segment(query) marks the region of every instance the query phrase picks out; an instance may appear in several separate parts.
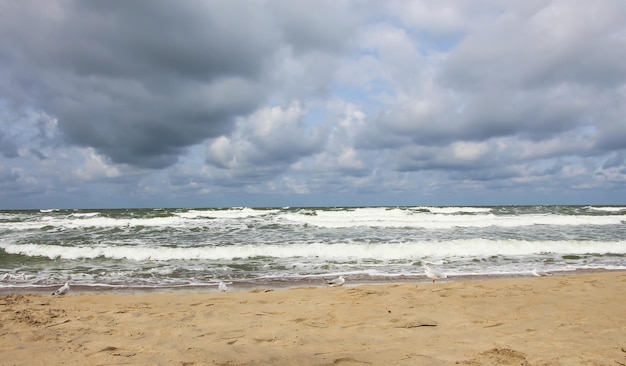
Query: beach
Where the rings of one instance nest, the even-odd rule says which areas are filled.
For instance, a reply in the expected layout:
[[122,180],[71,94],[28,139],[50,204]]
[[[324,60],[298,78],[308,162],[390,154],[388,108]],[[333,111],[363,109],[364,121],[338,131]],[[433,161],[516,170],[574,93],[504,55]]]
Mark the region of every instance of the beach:
[[501,365],[626,365],[626,271],[584,274],[462,281],[350,285],[349,281],[342,287],[309,286],[305,287],[243,290],[231,287],[229,292],[208,291],[192,292],[71,292],[63,296],[18,293],[0,296],[0,364],[5,365],[106,365],[119,364],[142,365]]

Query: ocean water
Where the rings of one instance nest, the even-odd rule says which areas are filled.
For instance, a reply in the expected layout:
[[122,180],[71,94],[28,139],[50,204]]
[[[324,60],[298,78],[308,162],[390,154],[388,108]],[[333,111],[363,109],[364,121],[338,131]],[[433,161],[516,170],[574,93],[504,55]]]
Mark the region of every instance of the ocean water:
[[165,209],[77,210],[0,211],[0,290],[49,288],[69,281],[74,286],[98,288],[178,288],[215,285],[218,280],[229,280],[236,286],[261,286],[269,284],[285,284],[322,283],[324,279],[344,275],[356,282],[405,280],[426,281],[422,266],[428,263],[449,276],[448,280],[470,276],[513,276],[528,275],[533,267],[543,271],[562,272],[582,270],[626,270],[626,207],[560,206],[498,206],[494,207],[414,207]]

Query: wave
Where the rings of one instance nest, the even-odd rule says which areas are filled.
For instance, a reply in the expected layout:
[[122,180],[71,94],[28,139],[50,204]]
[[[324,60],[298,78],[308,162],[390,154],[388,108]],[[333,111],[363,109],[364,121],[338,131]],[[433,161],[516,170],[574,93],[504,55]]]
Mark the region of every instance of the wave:
[[84,213],[78,212],[74,213],[71,213],[70,216],[80,218],[86,218],[98,216],[101,214],[98,212],[86,212]]
[[180,227],[186,225],[186,220],[174,216],[143,218],[118,218],[104,217],[96,213],[77,216],[74,214],[64,217],[53,217],[47,216],[35,221],[11,222],[11,229],[16,230],[32,230],[41,229],[47,227],[53,227],[67,229],[90,228],[132,227],[134,226],[153,227]]
[[590,206],[585,207],[590,210],[606,212],[611,212],[618,213],[616,212],[626,211],[626,207],[608,206],[598,207]]
[[351,259],[358,260],[419,260],[425,257],[437,257],[441,258],[456,257],[520,256],[547,253],[562,254],[603,254],[626,255],[626,241],[605,242],[589,241],[540,241],[464,239],[463,240],[373,244],[355,243],[328,244],[324,243],[311,244],[211,246],[187,248],[163,247],[107,246],[89,246],[71,247],[59,245],[21,244],[5,244],[0,246],[7,254],[17,254],[30,257],[46,257],[52,259],[71,259],[69,260],[102,258],[138,261],[199,260],[226,260],[260,258],[310,258],[318,261],[341,260]]
[[486,207],[439,207],[423,206],[417,208],[419,209],[433,213],[449,214],[460,213],[487,213],[492,211],[492,208]]
[[281,218],[291,222],[328,228],[363,227],[400,228],[449,229],[457,227],[488,227],[492,226],[507,227],[514,227],[538,225],[559,225],[568,226],[591,225],[620,225],[624,220],[624,216],[608,215],[604,216],[584,215],[527,214],[523,215],[495,215],[491,213],[483,213],[475,215],[434,214],[429,212],[422,212],[406,209],[387,209],[383,215],[380,211],[369,209],[357,209],[352,211],[316,211],[314,215],[308,212],[290,213],[282,214]]
[[191,219],[202,218],[233,219],[254,217],[263,216],[281,211],[277,209],[267,210],[263,209],[241,208],[230,208],[232,209],[191,210],[184,212],[175,212],[174,215],[184,218]]
[[587,213],[573,214],[553,208],[540,212],[531,210],[503,213],[502,208],[475,207],[435,207],[422,206],[401,208],[376,207],[372,208],[344,208],[260,209],[246,208],[178,210],[166,211],[155,216],[154,211],[132,211],[128,213],[92,212],[53,212],[42,215],[1,213],[0,230],[4,228],[12,230],[35,230],[52,227],[61,229],[123,227],[157,227],[188,228],[229,223],[248,226],[281,224],[286,225],[304,225],[325,228],[351,228],[358,227],[440,229],[501,227],[507,228],[540,225],[576,226],[587,225],[621,225],[626,219],[619,207],[586,207]]

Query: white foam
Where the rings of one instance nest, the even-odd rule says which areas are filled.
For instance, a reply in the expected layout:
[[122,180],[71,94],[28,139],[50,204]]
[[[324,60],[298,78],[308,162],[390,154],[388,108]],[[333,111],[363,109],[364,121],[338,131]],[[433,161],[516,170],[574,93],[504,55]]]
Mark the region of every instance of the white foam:
[[617,206],[600,207],[588,206],[587,208],[591,210],[606,212],[617,212],[626,211],[626,207],[615,207]]
[[421,206],[423,207],[418,207],[419,209],[431,211],[429,212],[433,213],[450,214],[457,213],[488,213],[492,211],[492,209],[487,207],[435,207]]
[[232,260],[238,258],[266,257],[271,258],[312,258],[316,261],[321,260],[373,259],[382,261],[401,260],[419,260],[426,257],[442,258],[459,257],[520,256],[545,253],[576,254],[599,253],[626,254],[626,241],[607,242],[585,241],[561,241],[535,242],[516,240],[499,240],[467,239],[441,242],[417,242],[376,244],[356,243],[328,244],[321,243],[313,244],[213,246],[188,248],[119,246],[91,246],[71,247],[56,245],[16,244],[0,244],[7,253],[63,259],[91,259],[101,257],[113,259],[125,259],[135,261],[153,260],[157,261],[178,260]]
[[173,213],[177,216],[189,219],[202,218],[234,219],[239,218],[257,217],[279,212],[279,209],[269,210],[263,210],[247,208],[234,208],[230,209],[218,209],[196,210],[191,210],[184,212],[179,212]]
[[0,273],[0,282],[5,281],[29,281],[35,278],[35,276],[33,275],[22,273],[11,273],[8,272],[4,273]]
[[[279,222],[283,224],[309,225],[324,228],[341,228],[360,227],[395,228],[452,229],[456,228],[517,227],[539,225],[556,225],[569,226],[592,225],[618,225],[623,223],[625,219],[623,215],[587,215],[527,214],[498,215],[491,213],[491,208],[473,207],[437,207],[393,208],[378,207],[374,208],[310,209],[293,210],[240,208],[234,209],[219,209],[191,210],[183,212],[173,212],[172,216],[139,218],[125,217],[114,218],[103,216],[97,212],[75,212],[69,215],[53,215],[38,216],[34,219],[30,218],[17,222],[5,222],[0,224],[13,230],[28,230],[46,228],[74,229],[91,227],[164,227],[183,228],[212,225],[211,220],[219,219],[214,225],[222,225],[227,222],[237,225],[245,225],[247,219],[266,220],[268,224]],[[619,207],[595,207],[594,210],[618,212]],[[3,218],[12,219],[12,216],[3,216]]]
[[72,213],[69,215],[75,217],[79,218],[83,218],[94,217],[100,215],[100,213],[98,212],[84,212],[86,213],[80,212],[74,212],[76,213]]
[[542,214],[512,215],[495,215],[490,213],[469,215],[465,214],[436,214],[420,211],[416,212],[408,209],[396,209],[365,208],[350,210],[316,210],[313,215],[308,211],[283,213],[280,217],[285,220],[297,223],[327,228],[369,227],[443,229],[451,229],[457,227],[477,228],[494,226],[503,227],[516,227],[536,225],[564,225],[568,226],[589,225],[612,225],[621,224],[624,218],[620,216],[610,215],[605,216],[583,215],[564,215]]

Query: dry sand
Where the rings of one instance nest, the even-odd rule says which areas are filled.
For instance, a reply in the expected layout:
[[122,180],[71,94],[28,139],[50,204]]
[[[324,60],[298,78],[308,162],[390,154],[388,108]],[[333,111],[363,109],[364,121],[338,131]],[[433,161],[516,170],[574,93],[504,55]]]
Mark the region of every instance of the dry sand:
[[0,297],[0,365],[314,365],[626,365],[626,271],[577,275],[457,282],[415,283],[286,289],[227,292],[104,294],[90,293],[73,293],[60,297],[37,294],[13,294]]

